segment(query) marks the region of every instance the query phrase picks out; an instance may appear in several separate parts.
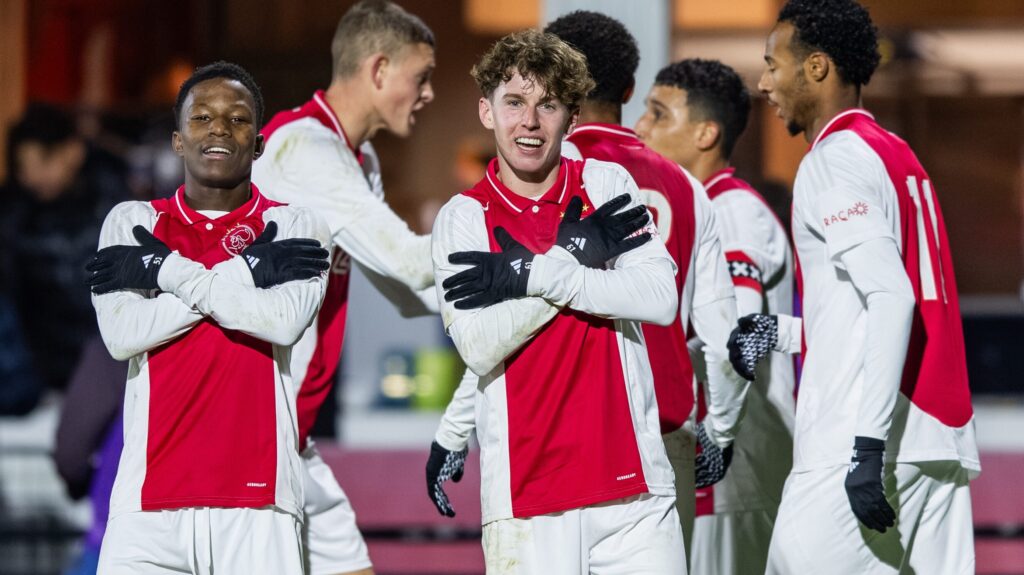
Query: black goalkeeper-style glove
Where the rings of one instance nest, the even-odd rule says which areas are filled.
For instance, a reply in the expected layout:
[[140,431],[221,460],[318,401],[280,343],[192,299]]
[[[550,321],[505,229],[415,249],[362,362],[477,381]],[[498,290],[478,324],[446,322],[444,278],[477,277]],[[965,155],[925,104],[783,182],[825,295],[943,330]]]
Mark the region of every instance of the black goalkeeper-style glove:
[[778,341],[778,318],[774,315],[752,314],[739,318],[737,327],[732,331],[727,345],[731,364],[737,373],[749,381],[753,381],[755,377],[754,372],[758,362],[768,355],[775,347]]
[[622,194],[608,201],[586,218],[581,220],[583,202],[581,196],[574,196],[570,201],[558,228],[556,244],[570,253],[583,265],[590,268],[602,268],[608,260],[642,245],[652,238],[649,232],[637,234],[650,221],[645,206],[638,206],[620,213],[614,213],[630,203],[630,195]]
[[457,252],[449,255],[449,262],[455,264],[468,264],[474,266],[448,277],[442,284],[447,302],[455,301],[454,307],[462,310],[485,307],[506,300],[525,296],[532,263],[535,254],[517,241],[503,227],[495,227],[493,234],[502,252]]
[[297,238],[273,241],[277,233],[277,224],[273,221],[269,221],[260,236],[249,246],[241,252],[252,273],[254,284],[257,288],[267,288],[295,280],[303,280],[315,277],[329,268],[328,258],[330,253],[321,247],[319,242],[313,239]]
[[428,495],[441,515],[454,518],[455,513],[446,494],[443,489],[443,483],[449,479],[455,482],[459,482],[463,476],[465,460],[468,452],[468,448],[460,451],[448,451],[435,440],[431,445],[431,449],[426,466],[426,479]]
[[104,294],[112,291],[126,289],[136,289],[149,290],[158,288],[157,278],[162,265],[171,251],[163,242],[156,238],[141,225],[135,225],[131,231],[140,245],[136,246],[117,245],[104,248],[98,251],[86,267],[87,274],[86,282],[95,294]]
[[697,437],[702,449],[701,453],[697,454],[695,461],[696,488],[703,488],[714,484],[722,480],[732,460],[733,448],[731,444],[725,448],[721,448],[708,436],[703,421],[697,425]]
[[845,480],[845,487],[853,513],[866,527],[882,533],[895,524],[896,513],[886,500],[883,483],[883,468],[884,440],[858,436],[855,439],[854,450],[848,474]]

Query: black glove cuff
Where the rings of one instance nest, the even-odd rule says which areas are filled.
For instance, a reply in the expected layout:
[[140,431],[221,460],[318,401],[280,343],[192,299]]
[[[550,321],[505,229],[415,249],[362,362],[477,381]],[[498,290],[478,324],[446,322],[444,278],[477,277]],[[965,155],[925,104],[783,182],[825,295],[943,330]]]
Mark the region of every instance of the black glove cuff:
[[884,454],[885,444],[884,440],[868,437],[856,436],[854,443],[855,456],[860,457],[875,455],[880,455]]

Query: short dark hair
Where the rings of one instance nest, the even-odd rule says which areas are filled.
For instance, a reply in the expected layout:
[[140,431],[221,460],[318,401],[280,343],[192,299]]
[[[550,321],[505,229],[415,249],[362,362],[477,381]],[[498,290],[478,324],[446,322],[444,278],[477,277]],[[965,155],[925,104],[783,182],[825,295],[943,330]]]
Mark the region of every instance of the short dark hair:
[[854,0],[789,0],[780,11],[778,21],[791,23],[795,29],[794,40],[794,52],[805,56],[813,51],[822,51],[835,62],[841,79],[859,87],[869,82],[880,61],[878,46],[877,29],[872,22],[868,10]]
[[585,56],[555,35],[529,29],[507,35],[496,42],[472,69],[471,74],[484,96],[490,98],[500,84],[510,81],[516,72],[525,79],[530,79],[571,110],[578,110],[582,101],[595,85],[587,69]]
[[635,39],[621,22],[604,14],[590,11],[580,10],[562,16],[547,25],[544,31],[555,35],[578,50],[586,57],[588,69],[596,85],[586,99],[615,104],[621,104],[628,90],[633,86],[635,73],[639,62],[639,52]]
[[36,102],[29,105],[23,115],[8,131],[8,149],[13,150],[23,143],[34,142],[41,144],[44,148],[51,149],[55,146],[76,137],[77,133],[71,114],[62,109],[50,104]]
[[392,56],[405,46],[420,43],[435,47],[435,38],[433,32],[420,18],[391,2],[384,0],[362,0],[347,11],[339,21],[331,46],[334,78],[345,78],[354,73],[363,59],[372,54],[379,52]]
[[732,68],[716,60],[686,59],[667,66],[658,72],[655,79],[655,85],[671,86],[686,91],[687,97],[686,104],[696,120],[709,120],[718,124],[722,132],[722,152],[726,158],[730,157],[736,142],[746,127],[751,106],[750,95],[741,78]]
[[243,85],[250,93],[254,102],[254,120],[257,130],[261,127],[264,111],[264,104],[261,90],[249,72],[237,64],[224,61],[219,61],[197,68],[190,77],[183,82],[179,89],[174,108],[175,125],[180,126],[182,108],[190,90],[196,85],[207,80],[218,78],[224,78],[237,81]]

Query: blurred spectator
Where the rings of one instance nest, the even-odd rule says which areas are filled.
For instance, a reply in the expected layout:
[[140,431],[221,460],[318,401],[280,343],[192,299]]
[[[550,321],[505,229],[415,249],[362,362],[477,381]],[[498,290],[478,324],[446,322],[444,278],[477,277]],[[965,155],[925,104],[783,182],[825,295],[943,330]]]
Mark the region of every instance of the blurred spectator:
[[10,176],[2,195],[7,207],[0,219],[4,292],[9,293],[20,318],[35,372],[47,389],[63,389],[78,358],[82,343],[97,332],[94,313],[84,279],[83,265],[96,250],[101,223],[113,205],[128,198],[123,162],[85,142],[76,132],[72,119],[58,108],[33,103],[8,134]]
[[99,337],[93,337],[83,347],[81,359],[70,379],[57,431],[54,454],[56,466],[71,498],[78,499],[88,494],[93,508],[93,523],[84,538],[81,554],[63,575],[95,575],[102,540],[109,512],[109,501],[123,445],[123,431],[122,408],[126,382],[127,362],[119,362],[112,359]]
[[30,355],[24,341],[22,328],[13,303],[10,299],[0,292],[0,416],[23,415],[31,411],[37,404],[42,394],[42,388],[38,384],[32,368]]

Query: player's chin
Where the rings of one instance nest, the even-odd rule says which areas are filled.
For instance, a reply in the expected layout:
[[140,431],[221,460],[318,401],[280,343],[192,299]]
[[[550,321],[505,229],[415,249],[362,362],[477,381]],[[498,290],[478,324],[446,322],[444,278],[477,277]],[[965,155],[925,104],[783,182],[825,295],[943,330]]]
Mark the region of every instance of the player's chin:
[[226,172],[215,170],[192,172],[195,181],[201,185],[206,187],[220,189],[233,189],[249,178],[251,174],[251,166],[249,169]]
[[404,138],[410,136],[413,129],[413,125],[415,124],[415,119],[411,114],[400,121],[392,122],[388,131],[397,137]]

